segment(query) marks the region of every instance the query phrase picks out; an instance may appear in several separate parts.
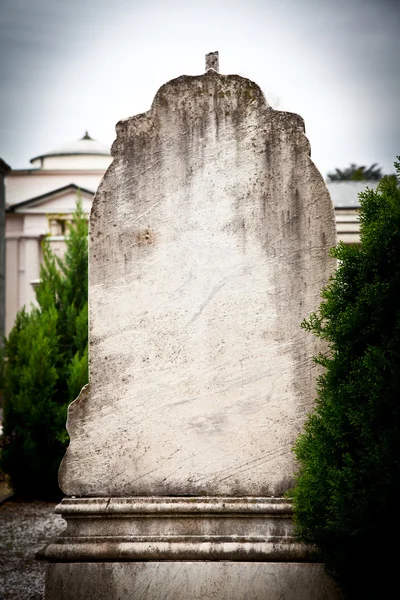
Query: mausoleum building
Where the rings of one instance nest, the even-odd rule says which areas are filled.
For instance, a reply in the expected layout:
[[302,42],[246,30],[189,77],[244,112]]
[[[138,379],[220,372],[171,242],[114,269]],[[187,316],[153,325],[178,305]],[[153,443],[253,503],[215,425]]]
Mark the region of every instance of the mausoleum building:
[[67,143],[48,152],[31,159],[32,168],[12,170],[7,174],[5,186],[6,214],[6,307],[6,335],[9,332],[14,322],[17,311],[24,305],[28,307],[35,302],[34,288],[39,279],[42,256],[41,243],[45,236],[49,236],[50,242],[56,253],[62,253],[64,248],[64,236],[67,224],[75,208],[78,195],[81,197],[84,211],[89,214],[95,190],[111,161],[109,147],[93,139],[86,133],[82,138],[74,142]]

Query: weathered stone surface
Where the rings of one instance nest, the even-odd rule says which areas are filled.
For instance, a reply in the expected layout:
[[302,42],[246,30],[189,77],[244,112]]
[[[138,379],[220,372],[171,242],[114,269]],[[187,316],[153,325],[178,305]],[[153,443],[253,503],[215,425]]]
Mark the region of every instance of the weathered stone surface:
[[74,600],[78,599],[93,600],[154,600],[340,600],[341,596],[332,582],[323,572],[321,565],[313,563],[266,563],[226,562],[175,562],[153,563],[149,562],[117,563],[77,563],[49,564],[46,585],[46,600]]
[[309,157],[309,145],[300,116],[270,109],[257,85],[239,76],[223,76],[212,70],[200,77],[181,77],[164,85],[157,94],[150,111],[119,123],[112,151],[114,159],[101,184],[93,204],[90,228],[90,385],[70,407],[68,422],[71,443],[61,468],[60,483],[66,495],[89,496],[223,496],[278,496],[291,485],[294,468],[291,447],[313,402],[316,370],[311,357],[318,351],[315,339],[300,329],[300,321],[319,305],[320,287],[326,282],[333,266],[327,250],[336,242],[333,209],[324,181]]

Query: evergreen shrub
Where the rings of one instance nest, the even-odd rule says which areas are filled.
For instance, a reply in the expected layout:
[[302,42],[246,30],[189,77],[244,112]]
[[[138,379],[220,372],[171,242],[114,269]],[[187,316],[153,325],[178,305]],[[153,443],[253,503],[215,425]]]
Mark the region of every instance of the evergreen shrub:
[[66,252],[62,259],[53,253],[47,240],[43,244],[43,263],[41,267],[40,282],[36,289],[37,306],[27,312],[24,307],[17,315],[14,326],[5,342],[2,370],[4,400],[3,415],[3,433],[1,443],[0,466],[10,477],[12,487],[17,496],[29,499],[53,499],[60,495],[57,480],[58,468],[68,441],[68,436],[65,427],[68,404],[75,399],[88,380],[88,262],[87,221],[79,200],[66,239]]
[[[379,183],[376,191],[368,190],[360,195],[361,246],[346,246],[341,242],[331,253],[338,261],[337,270],[322,294],[323,300],[318,311],[302,323],[302,327],[327,342],[327,352],[316,357],[316,362],[323,367],[323,373],[319,378],[315,411],[309,415],[304,431],[296,442],[295,453],[299,463],[296,486],[293,493],[296,533],[302,541],[314,545],[329,574],[334,577],[349,599],[394,597],[383,592],[391,582],[397,589],[397,545],[400,534],[400,514],[398,507],[400,492],[400,190],[397,176],[386,176]],[[400,178],[400,162],[394,164]]]

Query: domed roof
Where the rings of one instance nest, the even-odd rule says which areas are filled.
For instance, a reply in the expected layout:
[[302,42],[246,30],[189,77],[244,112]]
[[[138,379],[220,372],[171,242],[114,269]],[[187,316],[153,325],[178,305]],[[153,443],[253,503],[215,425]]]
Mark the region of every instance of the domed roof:
[[67,156],[84,155],[92,156],[96,155],[103,156],[110,156],[110,150],[108,146],[97,141],[90,137],[87,131],[86,131],[84,136],[80,139],[76,141],[65,143],[46,153],[35,157],[31,159],[31,163],[39,159],[43,159],[47,157]]

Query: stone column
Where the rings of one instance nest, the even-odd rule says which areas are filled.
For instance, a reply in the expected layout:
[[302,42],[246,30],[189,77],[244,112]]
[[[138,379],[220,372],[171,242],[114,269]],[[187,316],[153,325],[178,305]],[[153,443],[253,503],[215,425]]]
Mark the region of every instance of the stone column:
[[3,347],[3,337],[5,334],[5,304],[6,300],[5,277],[6,268],[5,247],[5,186],[4,184],[5,178],[11,169],[11,167],[0,158],[0,347]]
[[5,239],[5,249],[6,265],[5,272],[6,276],[5,299],[5,335],[8,335],[14,323],[19,306],[19,248],[20,242],[17,236]]
[[25,268],[24,277],[24,303],[28,310],[29,310],[31,304],[36,302],[35,290],[32,284],[33,281],[37,281],[40,276],[40,239],[37,237],[24,237],[24,254],[25,252],[24,261]]
[[204,599],[325,600],[338,597],[318,564],[310,563],[309,550],[292,539],[291,504],[282,495],[293,485],[294,461],[291,447],[314,400],[316,368],[311,357],[319,350],[316,340],[300,328],[300,322],[320,303],[320,290],[334,267],[328,253],[336,238],[333,208],[324,181],[311,160],[303,121],[298,115],[271,110],[257,84],[241,77],[221,75],[211,67],[204,76],[182,76],[160,87],[149,112],[118,123],[112,163],[97,191],[90,220],[90,382],[69,409],[68,425],[71,441],[60,471],[60,484],[66,496],[57,509],[69,523],[66,533],[47,548],[48,568],[46,599]]

